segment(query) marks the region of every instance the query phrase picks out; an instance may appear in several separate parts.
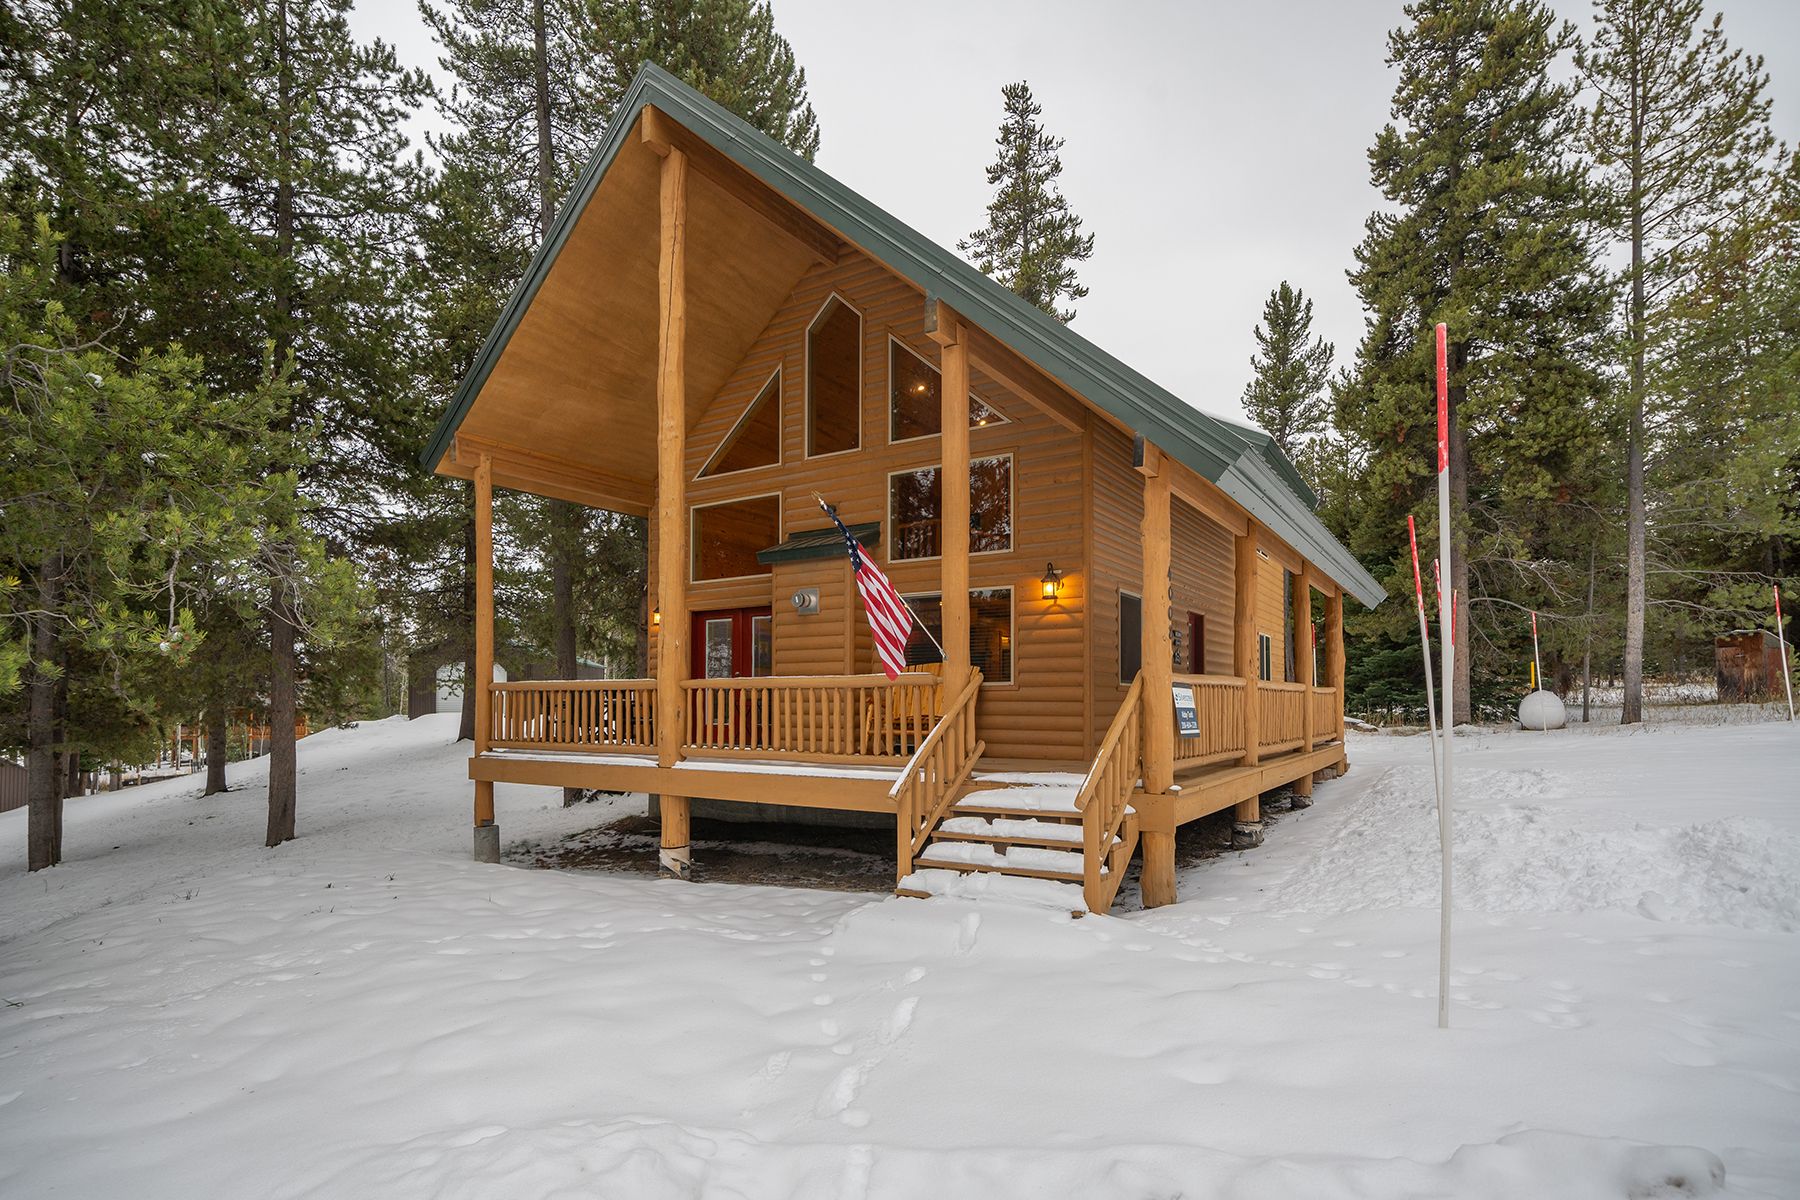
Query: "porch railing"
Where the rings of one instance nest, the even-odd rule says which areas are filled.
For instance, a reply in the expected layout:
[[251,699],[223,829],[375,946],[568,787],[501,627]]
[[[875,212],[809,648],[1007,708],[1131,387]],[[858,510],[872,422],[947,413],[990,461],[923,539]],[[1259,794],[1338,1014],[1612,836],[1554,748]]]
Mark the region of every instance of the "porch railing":
[[1311,728],[1315,745],[1336,739],[1342,734],[1338,727],[1339,715],[1337,691],[1334,687],[1314,687],[1311,698],[1312,710]]
[[897,878],[903,879],[912,872],[912,863],[953,805],[958,791],[985,750],[976,733],[975,708],[982,681],[981,671],[975,669],[961,691],[945,708],[941,719],[914,751],[888,793],[896,806]]
[[1275,753],[1303,746],[1306,696],[1305,684],[1281,682],[1259,682],[1257,689],[1259,707],[1259,751]]
[[491,684],[491,746],[509,749],[538,749],[594,752],[609,749],[644,750],[655,748],[654,680],[513,681]]
[[1173,683],[1192,687],[1199,724],[1199,734],[1191,736],[1176,735],[1175,762],[1179,767],[1192,767],[1242,758],[1246,742],[1244,702],[1245,680],[1236,676],[1190,675],[1176,674]]
[[686,681],[682,684],[685,724],[684,750],[705,754],[712,753],[810,761],[867,760],[906,761],[932,731],[945,709],[940,680],[929,674],[904,675],[892,683],[880,674],[849,676],[736,678]]
[[1090,912],[1107,912],[1124,875],[1124,857],[1131,849],[1122,836],[1128,816],[1130,800],[1142,780],[1142,673],[1137,675],[1106,734],[1074,803],[1083,824],[1084,898]]

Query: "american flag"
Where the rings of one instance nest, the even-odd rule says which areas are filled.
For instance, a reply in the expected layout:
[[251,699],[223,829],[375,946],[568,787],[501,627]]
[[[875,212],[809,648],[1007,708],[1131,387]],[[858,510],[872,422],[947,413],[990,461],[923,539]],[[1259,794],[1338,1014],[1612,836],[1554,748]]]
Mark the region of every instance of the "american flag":
[[913,618],[910,610],[883,572],[871,561],[832,507],[821,498],[818,502],[843,536],[853,567],[858,587],[871,627],[874,643],[883,671],[891,682],[907,669],[905,647],[913,628]]

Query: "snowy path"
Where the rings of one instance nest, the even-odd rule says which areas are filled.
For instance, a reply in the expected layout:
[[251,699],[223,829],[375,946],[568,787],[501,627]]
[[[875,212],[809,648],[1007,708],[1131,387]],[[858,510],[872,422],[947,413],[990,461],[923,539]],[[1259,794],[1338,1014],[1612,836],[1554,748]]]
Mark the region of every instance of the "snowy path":
[[[1188,870],[1175,908],[1081,921],[1021,907],[482,867],[469,862],[464,758],[441,719],[328,733],[302,743],[301,840],[262,851],[259,788],[201,801],[185,780],[69,806],[70,864],[34,878],[22,873],[23,813],[0,818],[0,1196],[13,1197],[1150,1197],[1575,1197],[1800,1195],[1800,738],[1781,726],[1465,738],[1455,1030],[1435,1030],[1435,829],[1419,739],[1353,739],[1353,771],[1273,830],[1267,847]],[[591,826],[603,813],[561,809],[551,792],[502,787],[499,820],[509,841]],[[1707,1153],[1722,1159],[1728,1182],[1715,1193]]]

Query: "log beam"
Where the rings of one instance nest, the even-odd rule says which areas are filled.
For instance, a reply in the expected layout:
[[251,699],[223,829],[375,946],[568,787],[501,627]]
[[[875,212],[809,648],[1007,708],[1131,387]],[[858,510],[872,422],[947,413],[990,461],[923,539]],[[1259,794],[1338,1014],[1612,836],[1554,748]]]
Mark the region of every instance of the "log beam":
[[1328,683],[1336,689],[1336,725],[1333,731],[1341,742],[1345,732],[1345,681],[1346,667],[1343,618],[1343,592],[1333,585],[1326,589],[1325,637]]
[[[687,154],[673,147],[662,158],[660,183],[657,407],[658,411],[657,542],[656,568],[657,604],[662,616],[656,651],[656,739],[659,765],[670,768],[680,758],[683,739],[683,683],[688,671],[688,635],[687,592],[689,541],[685,481],[686,416],[685,405]],[[665,873],[686,878],[690,868],[688,798],[663,794],[660,801],[661,841],[660,863]]]
[[1167,792],[1173,783],[1174,761],[1174,710],[1172,688],[1172,649],[1170,631],[1170,587],[1172,504],[1168,472],[1161,470],[1162,456],[1154,446],[1144,446],[1137,469],[1143,477],[1143,512],[1140,529],[1142,579],[1140,668],[1142,675],[1142,749],[1144,790],[1155,793]]
[[1314,672],[1315,659],[1312,620],[1312,572],[1310,564],[1303,561],[1300,569],[1293,577],[1292,611],[1290,615],[1291,633],[1295,656],[1295,679],[1306,689],[1302,694],[1303,699],[1302,726],[1303,750],[1310,752],[1314,747],[1312,689],[1315,685]]
[[942,675],[946,697],[959,694],[971,670],[970,653],[969,562],[971,491],[969,413],[969,361],[965,327],[959,325],[949,331],[950,340],[942,343],[940,400],[942,461],[940,475],[941,508],[940,565],[942,643],[946,658]]
[[[1244,534],[1234,538],[1234,660],[1236,673],[1246,681],[1243,692],[1245,739],[1245,752],[1239,763],[1245,767],[1256,766],[1260,761],[1259,649],[1256,626],[1259,562],[1256,525],[1254,521]],[[1253,797],[1237,805],[1236,818],[1240,823],[1260,821],[1258,800]]]
[[[474,703],[474,749],[477,757],[489,750],[492,733],[491,707],[494,652],[494,599],[492,521],[492,462],[490,457],[482,454],[474,470],[475,580],[474,679],[465,681],[465,697]],[[473,856],[476,861],[498,862],[499,844],[495,819],[494,786],[490,780],[475,782]]]
[[600,472],[546,452],[459,432],[438,471],[444,475],[472,479],[476,464],[484,455],[491,460],[491,483],[496,486],[636,516],[648,516],[655,498],[652,484]]

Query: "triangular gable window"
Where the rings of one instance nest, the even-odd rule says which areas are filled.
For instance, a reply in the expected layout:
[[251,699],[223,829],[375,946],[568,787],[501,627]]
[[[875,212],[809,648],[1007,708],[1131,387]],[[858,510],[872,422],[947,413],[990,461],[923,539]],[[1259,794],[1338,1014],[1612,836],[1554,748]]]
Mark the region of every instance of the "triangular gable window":
[[777,369],[723,440],[719,448],[699,473],[699,477],[708,477],[777,464],[780,460],[780,428],[781,372]]

